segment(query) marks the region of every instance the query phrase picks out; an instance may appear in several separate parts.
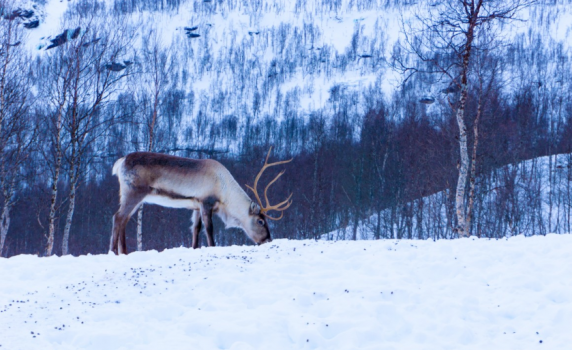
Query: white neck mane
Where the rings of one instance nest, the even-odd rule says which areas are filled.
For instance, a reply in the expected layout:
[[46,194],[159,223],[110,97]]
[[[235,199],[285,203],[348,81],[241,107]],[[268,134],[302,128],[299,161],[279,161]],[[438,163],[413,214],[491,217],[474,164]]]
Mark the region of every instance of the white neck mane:
[[225,198],[221,198],[217,214],[224,221],[226,228],[234,227],[245,228],[245,222],[249,216],[250,205],[252,201],[249,197],[232,176],[229,172],[222,180],[223,184],[222,188]]

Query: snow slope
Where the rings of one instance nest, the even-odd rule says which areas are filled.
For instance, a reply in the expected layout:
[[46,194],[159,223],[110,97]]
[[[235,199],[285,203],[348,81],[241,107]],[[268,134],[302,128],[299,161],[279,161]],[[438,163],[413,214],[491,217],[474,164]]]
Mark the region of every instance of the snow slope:
[[[269,2],[249,1],[197,1],[183,0],[178,9],[166,9],[159,11],[140,10],[128,11],[118,10],[123,2],[119,0],[101,0],[102,4],[122,21],[128,21],[138,28],[136,32],[140,40],[149,29],[157,30],[165,46],[180,51],[186,58],[184,64],[188,78],[183,90],[193,93],[197,100],[192,111],[186,118],[194,118],[200,111],[212,118],[229,114],[241,115],[241,110],[246,108],[250,114],[258,114],[250,110],[255,93],[267,95],[260,108],[263,114],[274,115],[284,97],[289,106],[303,115],[326,107],[329,112],[336,107],[328,105],[331,89],[337,85],[352,91],[380,90],[389,97],[398,83],[397,79],[386,79],[386,60],[399,33],[399,9],[382,2],[370,1],[361,6],[345,1],[331,3],[320,1],[292,1],[274,0]],[[80,0],[47,0],[45,5],[35,5],[42,21],[38,29],[29,31],[27,45],[31,52],[46,55],[45,46],[66,27],[66,18],[75,13]],[[184,34],[184,27],[199,27],[193,32],[201,36],[190,40]],[[223,95],[226,101],[214,110],[209,107]],[[359,113],[363,114],[366,108],[360,108]],[[364,103],[361,93],[357,97]],[[143,1],[132,2],[141,5]],[[383,96],[376,91],[375,96]],[[276,118],[284,117],[277,113]]]
[[568,349],[572,341],[572,286],[571,235],[549,235],[526,238],[520,236],[505,240],[376,241],[326,242],[278,240],[259,247],[234,246],[192,250],[183,248],[137,253],[119,257],[111,255],[39,258],[35,256],[19,256],[0,260],[0,349],[373,349]]
[[[180,7],[149,11],[144,5],[153,1],[100,0],[114,16],[113,20],[131,23],[140,41],[150,29],[157,31],[168,51],[177,52],[186,78],[177,86],[187,93],[190,100],[184,120],[195,120],[200,113],[214,120],[230,115],[237,116],[239,120],[269,116],[280,121],[291,113],[305,117],[317,111],[327,116],[337,114],[339,101],[348,100],[354,101],[347,112],[352,117],[362,116],[382,100],[389,101],[400,86],[402,78],[389,64],[395,44],[399,38],[403,39],[400,27],[401,20],[409,20],[416,11],[422,11],[425,3],[376,0],[302,1],[269,0],[264,2],[256,0],[199,1],[181,0]],[[502,31],[507,40],[538,55],[540,47],[558,50],[563,63],[570,55],[572,24],[572,8],[568,0],[542,1],[521,13],[524,22],[516,22]],[[40,27],[28,32],[27,48],[41,56],[50,52],[39,49],[70,25],[66,20],[87,2],[78,0],[46,0],[44,5],[34,4],[40,19]],[[531,62],[516,62],[513,75],[521,78],[522,72],[517,68],[523,68],[533,81],[542,81],[545,86],[550,85],[556,69],[562,71],[563,67],[546,67],[531,58]],[[427,84],[415,94],[437,94],[449,83]],[[198,27],[193,31],[201,37],[190,39],[184,35],[184,27]],[[32,8],[33,0],[25,0],[26,8]],[[108,20],[109,14],[101,17],[101,21]]]
[[[479,177],[476,184],[478,193],[475,206],[474,225],[480,230],[480,234],[487,237],[513,236],[522,234],[527,236],[551,233],[572,233],[572,154],[558,154],[549,156],[540,157],[501,167]],[[453,195],[446,190],[407,203],[397,210],[385,209],[360,222],[356,230],[356,239],[376,239],[376,234],[383,234],[390,238],[407,237],[407,229],[413,231],[412,238],[450,238],[456,235],[452,232],[451,213]],[[322,235],[323,240],[338,240],[351,239],[353,235],[353,224]],[[421,209],[421,215],[412,215],[413,211],[407,209],[412,206]],[[404,225],[407,220],[411,222],[410,226]],[[504,223],[502,227],[497,226],[498,222]]]

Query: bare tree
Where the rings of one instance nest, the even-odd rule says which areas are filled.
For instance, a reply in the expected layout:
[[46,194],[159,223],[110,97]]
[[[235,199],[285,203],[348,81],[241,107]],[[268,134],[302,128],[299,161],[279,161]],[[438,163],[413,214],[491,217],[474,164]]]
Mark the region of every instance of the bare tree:
[[466,112],[475,52],[493,49],[496,45],[491,38],[499,36],[499,25],[516,19],[517,13],[523,8],[530,5],[535,0],[491,0],[430,0],[422,8],[422,12],[417,14],[414,21],[410,21],[405,27],[407,52],[414,55],[422,64],[412,67],[397,56],[397,67],[405,71],[407,79],[416,73],[436,74],[450,82],[451,86],[444,91],[448,93],[447,102],[454,112],[459,131],[459,140],[460,160],[458,166],[459,171],[455,197],[455,209],[457,221],[455,230],[459,236],[468,236],[470,232],[467,223],[467,185],[470,164]]
[[106,129],[113,117],[104,113],[105,105],[113,99],[121,85],[122,80],[129,74],[130,63],[127,59],[127,50],[130,43],[129,34],[124,24],[122,28],[106,29],[105,23],[95,25],[92,18],[78,18],[68,22],[64,25],[75,29],[64,29],[64,34],[68,35],[67,43],[53,49],[43,63],[43,70],[46,81],[44,93],[49,103],[50,109],[47,116],[51,125],[51,142],[53,146],[52,161],[52,190],[49,220],[49,228],[46,255],[52,255],[55,230],[56,208],[58,190],[57,186],[63,166],[67,166],[67,178],[69,187],[68,208],[62,240],[62,255],[69,254],[69,236],[74,212],[78,184],[82,174],[82,166],[89,161],[90,147]]
[[30,109],[32,97],[30,91],[31,79],[29,58],[21,44],[24,37],[22,22],[16,7],[4,0],[0,0],[0,6],[8,15],[0,18],[0,184],[2,203],[0,222],[0,257],[2,254],[11,219],[10,212],[15,202],[16,193],[20,172],[20,167],[23,161],[27,158],[33,138],[33,126],[32,119],[28,114]]
[[467,235],[472,234],[472,228],[471,224],[473,216],[475,197],[476,180],[477,176],[478,148],[480,138],[479,127],[481,118],[486,108],[489,96],[493,90],[494,85],[501,79],[497,79],[500,69],[500,63],[498,58],[490,56],[486,50],[482,50],[475,56],[475,66],[474,70],[477,105],[475,116],[473,122],[473,144],[471,158],[471,162],[469,178],[469,190],[466,219],[466,225]]
[[[142,78],[143,84],[140,91],[140,96],[142,100],[142,122],[144,129],[144,143],[142,149],[150,152],[154,151],[157,144],[156,139],[160,106],[171,79],[170,78],[174,64],[173,57],[171,50],[167,50],[161,43],[160,33],[155,30],[150,30],[143,39],[142,58]],[[137,220],[137,251],[143,251],[142,223],[143,221],[143,205],[141,205],[138,211]]]

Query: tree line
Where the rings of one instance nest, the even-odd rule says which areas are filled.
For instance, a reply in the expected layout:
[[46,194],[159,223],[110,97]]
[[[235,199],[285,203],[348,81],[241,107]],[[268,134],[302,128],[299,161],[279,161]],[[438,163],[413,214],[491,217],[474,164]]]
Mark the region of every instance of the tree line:
[[[572,120],[570,60],[568,52],[539,45],[530,50],[513,45],[492,50],[478,49],[466,68],[466,82],[454,80],[462,70],[434,72],[432,64],[452,62],[459,58],[436,49],[420,52],[416,60],[403,59],[405,50],[417,49],[404,43],[394,49],[394,63],[416,71],[390,99],[384,99],[375,84],[360,92],[341,84],[330,87],[328,107],[307,114],[299,112],[296,95],[280,96],[272,86],[280,76],[269,74],[261,90],[240,103],[250,107],[244,115],[228,113],[223,106],[233,97],[224,93],[206,98],[188,91],[185,51],[162,45],[161,33],[155,29],[145,30],[140,44],[135,42],[135,28],[127,21],[101,20],[102,10],[92,9],[66,19],[63,43],[34,57],[19,42],[25,41],[25,29],[19,16],[4,16],[1,21],[0,76],[0,124],[1,244],[3,257],[24,253],[40,255],[102,253],[108,252],[112,216],[118,206],[118,182],[110,173],[114,161],[128,152],[146,150],[196,158],[214,158],[225,164],[240,184],[251,184],[271,145],[277,158],[295,158],[280,181],[273,186],[272,197],[282,198],[293,192],[293,204],[282,220],[271,225],[273,237],[297,239],[342,238],[384,238],[437,239],[473,235],[498,238],[508,235],[570,232],[570,218],[572,168],[568,154],[572,153]],[[190,212],[146,205],[128,227],[128,251],[190,246]],[[239,230],[224,230],[215,222],[215,239],[219,245],[248,244],[246,237]],[[445,91],[424,101],[418,91],[448,76]],[[458,202],[459,173],[463,168],[466,174],[462,187],[468,193]],[[465,141],[459,135],[458,112],[463,103]],[[271,114],[259,107],[274,98],[278,107]],[[465,225],[460,232],[458,209],[464,210]],[[370,99],[366,109],[355,105],[355,100]],[[468,145],[464,160],[458,147],[463,141]],[[14,13],[7,0],[0,4],[6,13]],[[248,84],[247,78],[236,82],[235,89]],[[196,65],[213,65],[213,61],[200,61]],[[533,72],[514,72],[526,66]],[[228,60],[240,60],[240,52]],[[190,119],[188,111],[200,111]]]

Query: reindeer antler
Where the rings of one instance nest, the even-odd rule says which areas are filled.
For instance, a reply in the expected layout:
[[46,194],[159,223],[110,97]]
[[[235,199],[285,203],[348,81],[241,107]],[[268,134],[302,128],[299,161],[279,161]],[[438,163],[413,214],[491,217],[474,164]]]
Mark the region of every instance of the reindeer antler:
[[[283,212],[290,207],[292,203],[291,198],[292,194],[285,200],[275,205],[270,205],[267,195],[267,191],[270,186],[275,182],[284,174],[284,170],[279,173],[272,181],[270,181],[264,190],[264,195],[266,203],[266,207],[264,207],[260,198],[258,194],[257,189],[258,182],[261,176],[266,169],[273,166],[288,163],[292,161],[292,159],[283,161],[280,161],[272,163],[268,163],[269,156],[273,147],[270,147],[264,164],[262,168],[256,177],[254,183],[253,188],[246,184],[246,187],[252,190],[261,208],[261,213],[268,218],[272,220],[280,220],[283,216]],[[276,218],[269,215],[267,213],[272,210],[281,212],[280,217]]]

